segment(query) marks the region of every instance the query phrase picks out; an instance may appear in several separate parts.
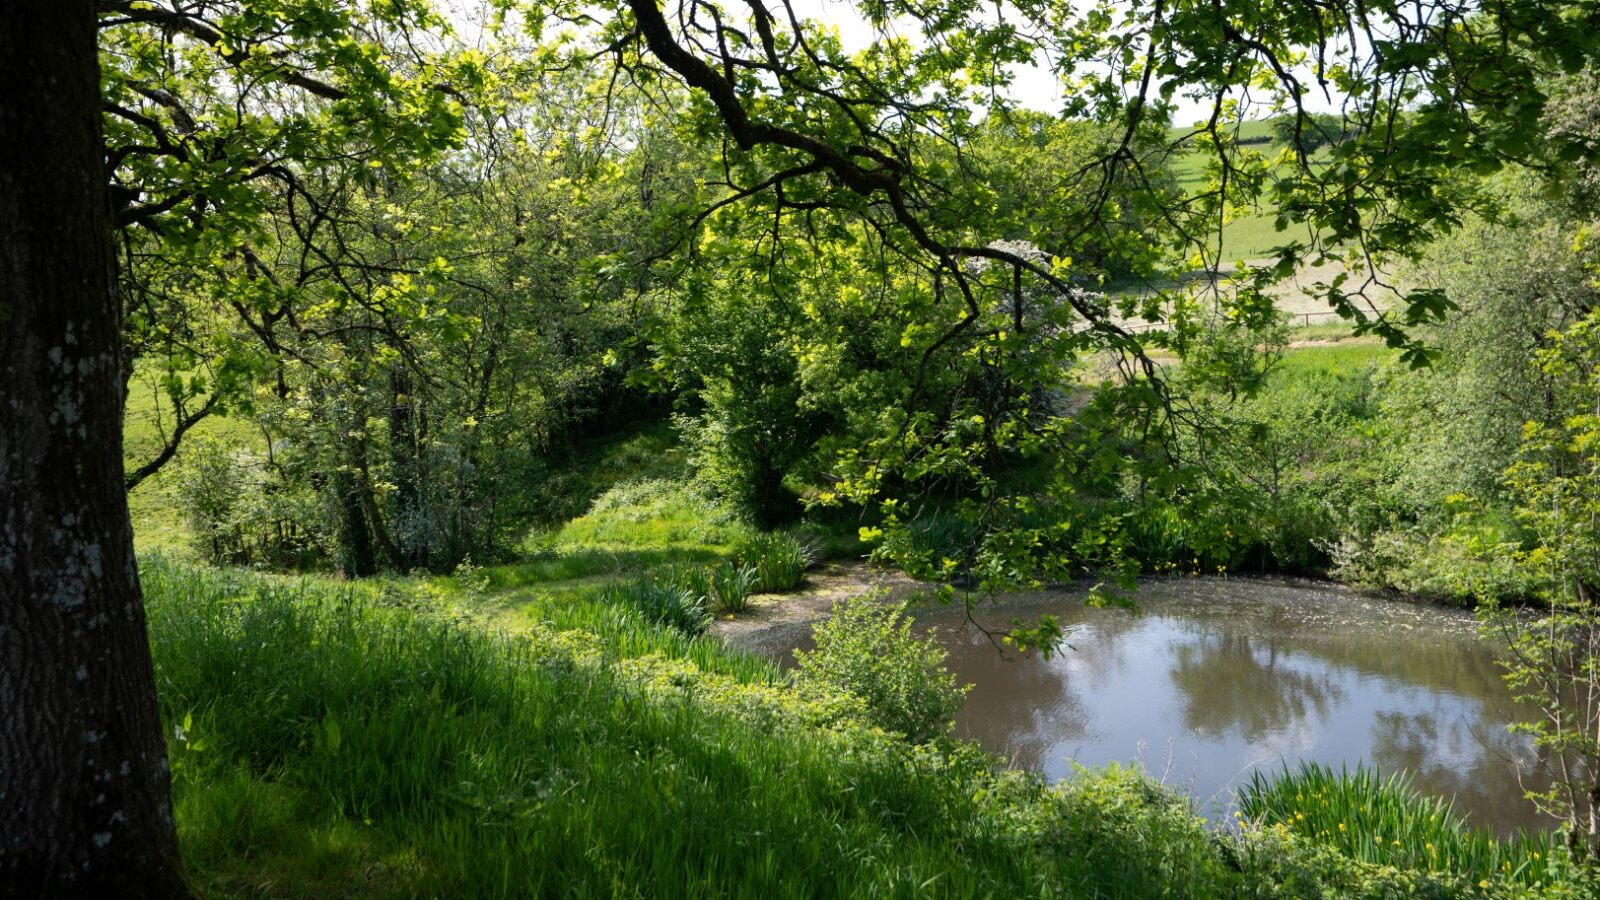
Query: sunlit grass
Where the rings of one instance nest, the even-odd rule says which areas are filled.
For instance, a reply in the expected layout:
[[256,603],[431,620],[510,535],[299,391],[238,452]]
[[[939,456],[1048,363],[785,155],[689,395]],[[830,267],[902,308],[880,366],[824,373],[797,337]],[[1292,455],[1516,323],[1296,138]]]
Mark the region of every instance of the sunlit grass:
[[[128,494],[136,548],[142,551],[158,550],[170,556],[191,556],[192,548],[177,491],[176,469],[183,457],[181,445],[177,456]],[[161,449],[173,426],[170,410],[164,407],[157,388],[139,371],[130,382],[125,411],[123,435],[125,465],[130,471],[153,459]],[[214,414],[202,420],[187,433],[186,438],[214,437],[242,446],[259,446],[262,436],[245,421]]]
[[501,636],[451,621],[420,596],[388,587],[201,570],[147,558],[145,577],[162,710],[170,731],[179,827],[188,861],[202,884],[217,896],[699,897],[1155,895],[1223,891],[1235,880],[1184,803],[1133,773],[1112,770],[1053,790],[1034,777],[1000,771],[984,755],[957,745],[916,749],[853,718],[854,706],[792,692],[770,667],[705,641],[677,662],[661,656],[686,638],[580,596],[566,599],[602,633],[539,627]]
[[1378,342],[1351,340],[1322,345],[1291,348],[1285,352],[1278,364],[1278,377],[1287,377],[1314,371],[1335,374],[1348,374],[1383,364],[1397,357],[1399,352]]

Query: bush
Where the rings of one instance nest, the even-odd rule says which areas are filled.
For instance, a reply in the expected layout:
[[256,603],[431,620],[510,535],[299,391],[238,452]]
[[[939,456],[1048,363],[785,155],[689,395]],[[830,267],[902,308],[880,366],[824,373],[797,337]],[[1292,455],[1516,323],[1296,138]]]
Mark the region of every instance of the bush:
[[325,556],[328,540],[322,508],[314,494],[274,478],[257,455],[245,449],[230,447],[213,438],[202,436],[187,442],[182,464],[177,468],[177,496],[201,553],[212,563],[266,566],[276,568],[307,568]]
[[969,688],[957,684],[955,676],[942,667],[947,654],[932,636],[919,637],[912,634],[913,623],[903,603],[885,605],[876,594],[868,594],[836,604],[831,616],[814,626],[815,651],[795,651],[799,666],[796,675],[797,686],[827,692],[849,692],[866,702],[872,722],[887,730],[901,734],[919,744],[947,734]]
[[706,499],[681,482],[662,480],[645,480],[618,484],[596,499],[586,514],[566,524],[556,535],[556,543],[594,548],[618,547],[634,550],[645,548],[730,546],[746,533],[746,528],[731,511]]
[[975,560],[982,538],[979,525],[962,517],[959,513],[943,509],[932,508],[923,510],[898,528],[886,528],[884,542],[875,554],[875,558],[891,560],[911,577],[926,581],[938,580],[946,576],[947,570],[944,560],[955,560],[959,569],[968,569]]
[[752,591],[756,593],[780,593],[794,590],[804,578],[804,573],[816,560],[816,554],[810,547],[791,535],[781,532],[755,534],[740,545],[737,555],[740,564],[753,570],[754,576]]

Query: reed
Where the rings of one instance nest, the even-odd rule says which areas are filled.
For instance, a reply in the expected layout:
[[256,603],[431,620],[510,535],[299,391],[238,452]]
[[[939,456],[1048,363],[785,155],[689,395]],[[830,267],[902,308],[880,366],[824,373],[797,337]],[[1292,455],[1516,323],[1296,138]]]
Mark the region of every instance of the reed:
[[1470,828],[1448,800],[1420,795],[1405,772],[1383,776],[1375,770],[1358,766],[1353,771],[1306,763],[1271,777],[1257,771],[1239,798],[1240,813],[1248,820],[1262,824],[1281,824],[1294,832],[1336,848],[1354,860],[1427,872],[1452,873],[1476,882],[1496,879],[1530,885],[1550,884],[1570,876],[1570,862],[1557,833],[1521,833],[1502,841],[1486,830]]
[[753,572],[752,593],[778,593],[792,591],[801,583],[807,570],[816,562],[816,553],[811,547],[793,536],[782,532],[755,534],[741,543],[737,551],[737,560]]

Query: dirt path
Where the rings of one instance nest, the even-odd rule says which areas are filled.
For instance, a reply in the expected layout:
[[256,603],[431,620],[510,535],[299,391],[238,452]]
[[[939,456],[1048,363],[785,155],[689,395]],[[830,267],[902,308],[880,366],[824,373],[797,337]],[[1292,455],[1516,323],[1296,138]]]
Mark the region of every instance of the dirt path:
[[808,642],[813,623],[830,613],[835,603],[874,590],[884,590],[890,599],[898,599],[929,588],[926,584],[914,581],[901,573],[878,568],[862,563],[831,564],[808,573],[800,589],[795,593],[759,595],[752,598],[748,610],[736,616],[717,618],[709,631],[735,647],[756,652],[775,652]]

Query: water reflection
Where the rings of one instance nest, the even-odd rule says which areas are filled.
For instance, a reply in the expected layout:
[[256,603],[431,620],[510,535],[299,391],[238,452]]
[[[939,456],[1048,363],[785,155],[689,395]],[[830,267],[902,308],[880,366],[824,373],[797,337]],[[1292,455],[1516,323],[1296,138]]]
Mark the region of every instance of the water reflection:
[[1325,586],[1265,580],[1196,579],[1153,582],[1140,589],[1140,612],[1085,609],[1079,598],[1064,593],[1023,596],[977,616],[988,627],[1000,627],[1014,615],[1054,612],[1070,625],[1070,650],[1051,660],[998,654],[991,641],[947,610],[927,613],[951,652],[951,667],[973,687],[957,730],[1022,765],[1062,777],[1070,773],[1072,761],[1092,766],[1116,760],[1139,760],[1156,776],[1188,789],[1216,814],[1250,772],[1308,760],[1339,766],[1366,761],[1388,771],[1409,769],[1422,789],[1455,799],[1459,810],[1500,830],[1546,824],[1523,798],[1512,761],[1529,757],[1528,741],[1505,730],[1517,714],[1498,675],[1491,648],[1478,640],[1470,613],[1369,598]]

